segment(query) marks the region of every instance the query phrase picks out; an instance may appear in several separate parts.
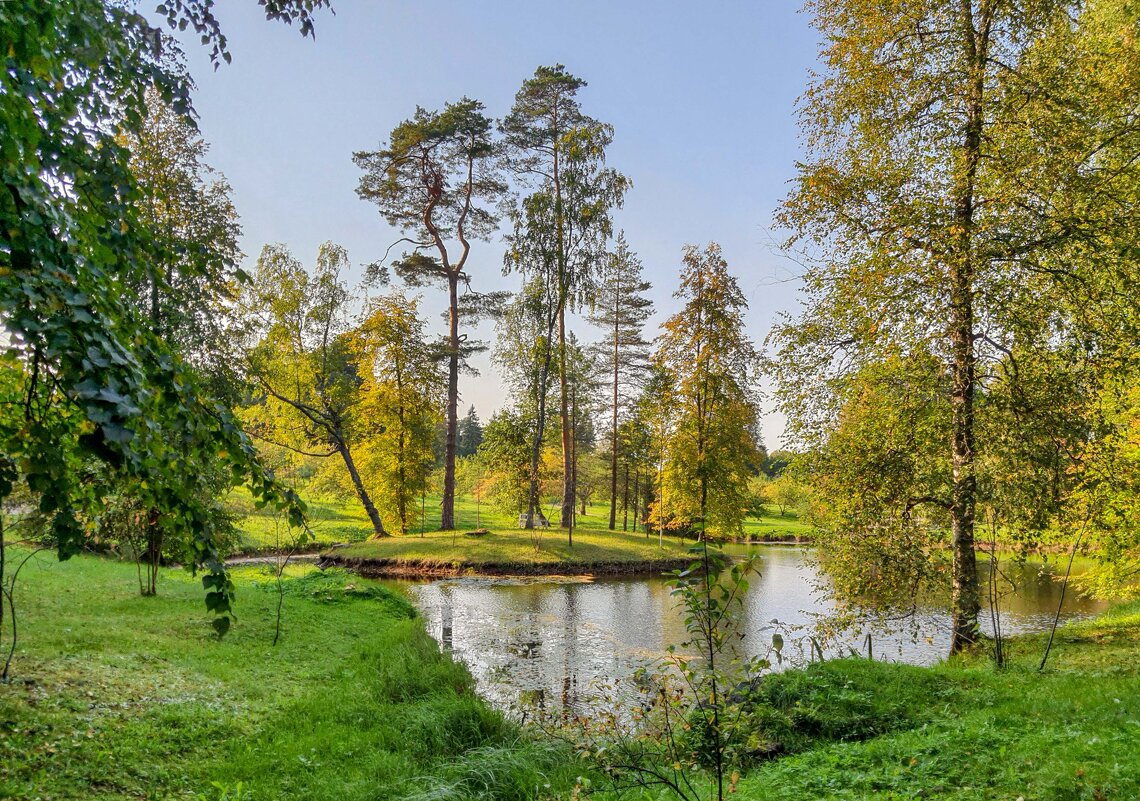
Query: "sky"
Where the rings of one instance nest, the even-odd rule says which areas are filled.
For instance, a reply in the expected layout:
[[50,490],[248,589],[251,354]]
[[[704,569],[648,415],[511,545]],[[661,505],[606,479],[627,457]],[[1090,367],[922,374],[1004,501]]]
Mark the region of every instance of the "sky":
[[[800,150],[795,103],[804,90],[818,50],[817,36],[793,0],[619,1],[472,0],[333,0],[335,13],[319,13],[315,40],[301,37],[295,28],[267,22],[254,0],[217,4],[234,61],[214,71],[203,48],[186,38],[187,61],[198,88],[194,96],[202,134],[211,147],[207,161],[228,178],[243,227],[242,246],[250,269],[264,243],[282,243],[310,267],[323,241],[345,245],[355,268],[352,283],[400,237],[355,191],[361,172],[352,161],[353,151],[380,149],[392,129],[421,106],[432,110],[465,96],[481,100],[494,118],[505,116],[520,85],[541,65],[562,64],[589,84],[579,95],[584,112],[616,128],[607,163],[630,177],[633,186],[613,220],[642,260],[657,312],[653,327],[680,307],[674,297],[683,245],[718,242],[749,303],[748,330],[761,344],[778,314],[798,310],[798,265],[780,254],[772,216],[789,188]],[[476,357],[480,377],[461,377],[461,411],[473,403],[484,421],[508,399],[488,357]],[[502,276],[502,239],[474,243],[468,269],[477,290],[517,289],[519,278]],[[421,306],[436,329],[443,331],[444,291],[426,288]],[[762,430],[768,448],[778,447],[784,422],[766,399]],[[585,342],[599,337],[584,321],[572,324]],[[493,327],[481,326],[479,339],[492,340]]]

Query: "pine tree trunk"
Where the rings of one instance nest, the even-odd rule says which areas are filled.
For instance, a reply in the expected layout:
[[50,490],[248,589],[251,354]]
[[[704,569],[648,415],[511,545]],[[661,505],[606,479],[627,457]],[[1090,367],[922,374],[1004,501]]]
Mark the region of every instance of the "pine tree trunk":
[[640,468],[635,468],[633,500],[633,532],[637,531],[640,518],[641,497],[640,492]]
[[458,378],[460,341],[458,330],[458,275],[452,272],[448,277],[449,303],[449,351],[445,449],[444,480],[440,530],[444,531],[455,530],[454,508],[455,502],[455,482],[457,430]]
[[396,495],[397,511],[400,522],[400,532],[403,536],[408,534],[408,494],[405,451],[406,445],[406,421],[404,401],[404,390],[403,373],[399,357],[395,359],[394,369],[398,401],[397,412],[397,417],[399,428],[397,438],[397,490]]
[[540,371],[538,387],[536,428],[531,450],[527,515],[525,529],[533,529],[536,511],[538,506],[538,483],[540,450],[545,430],[547,385],[549,372],[550,356],[548,351],[544,359],[544,363]]
[[626,462],[624,473],[623,498],[622,502],[623,514],[623,531],[628,531],[629,507],[629,466]]
[[575,493],[572,446],[573,431],[570,419],[565,331],[565,306],[559,309],[558,318],[561,438],[563,461],[563,487],[560,525],[565,528],[570,528],[572,521]]
[[618,307],[621,303],[615,299],[613,342],[613,361],[614,365],[613,374],[612,400],[611,439],[611,501],[610,508],[609,529],[614,530],[616,526],[618,459],[618,402],[619,380],[619,340]]
[[[570,514],[568,522],[568,546],[573,547],[573,539],[574,515],[576,498],[577,466],[577,399],[576,386],[572,403],[571,426],[571,460],[570,485],[571,489],[570,502]],[[562,515],[565,517],[565,510]]]

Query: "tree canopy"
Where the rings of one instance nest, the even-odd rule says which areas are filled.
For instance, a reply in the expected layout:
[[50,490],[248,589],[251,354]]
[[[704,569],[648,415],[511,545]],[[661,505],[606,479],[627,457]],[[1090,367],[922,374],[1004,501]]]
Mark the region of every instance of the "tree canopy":
[[[146,324],[123,290],[130,276],[147,275],[149,262],[162,261],[163,241],[141,216],[140,195],[119,131],[139,132],[146,116],[146,92],[151,87],[182,116],[190,114],[190,80],[179,64],[173,39],[128,6],[96,0],[0,4],[0,39],[6,51],[6,68],[0,76],[0,126],[5,131],[0,152],[0,312],[9,335],[8,358],[21,377],[24,403],[5,406],[3,458],[0,468],[0,497],[21,480],[37,495],[41,509],[51,515],[61,558],[73,554],[82,537],[77,510],[98,500],[76,477],[74,458],[92,457],[148,487],[146,504],[169,511],[192,535],[192,563],[207,566],[207,602],[220,633],[228,628],[232,589],[214,547],[209,514],[195,494],[192,480],[176,481],[197,454],[219,454],[236,480],[245,480],[263,501],[284,504],[299,523],[302,504],[262,469],[254,449],[226,408],[210,400],[199,377]],[[198,30],[214,59],[228,59],[227,45],[208,1],[174,0],[162,7],[169,26]],[[263,0],[266,17],[299,23],[302,33],[312,33],[312,11],[328,4],[323,0]]]
[[[1001,405],[988,399],[1020,384],[1017,368],[1030,353],[1043,354],[1079,331],[1077,305],[1104,311],[1120,304],[1091,252],[1118,252],[1134,231],[1134,206],[1120,205],[1135,180],[1139,133],[1132,109],[1137,92],[1136,55],[1127,10],[1114,3],[907,2],[885,5],[852,0],[819,0],[808,5],[824,40],[823,69],[804,97],[802,125],[810,148],[781,217],[807,262],[805,312],[775,331],[784,408],[802,442],[821,452],[851,442],[867,467],[897,460],[913,460],[912,467],[834,484],[841,496],[872,483],[862,523],[835,517],[831,528],[854,548],[867,542],[866,560],[894,559],[866,523],[872,518],[912,530],[940,520],[948,526],[955,651],[977,642],[980,600],[975,567],[975,526],[980,504],[997,473],[1012,477],[1019,454],[1004,447],[984,418]],[[1024,420],[1047,413],[1049,401],[1017,404]],[[911,408],[916,414],[902,431],[890,427],[889,418]],[[867,392],[903,403],[867,402]],[[1024,424],[1024,432],[1046,432],[1048,425]],[[931,404],[924,410],[914,406],[923,395]]]

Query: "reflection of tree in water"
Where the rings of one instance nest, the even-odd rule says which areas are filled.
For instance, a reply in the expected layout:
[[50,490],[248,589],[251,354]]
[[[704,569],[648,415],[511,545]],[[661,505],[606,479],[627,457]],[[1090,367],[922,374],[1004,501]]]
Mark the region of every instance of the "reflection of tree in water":
[[[950,589],[947,581],[922,583],[913,595],[910,606],[900,609],[886,608],[874,614],[860,611],[864,603],[873,608],[878,600],[874,597],[846,599],[847,617],[825,611],[815,632],[836,656],[868,655],[873,640],[875,656],[913,663],[934,662],[948,644],[951,630],[949,613]],[[998,625],[1002,637],[1046,629],[1064,598],[1060,616],[1064,621],[1098,614],[1108,604],[1072,593],[1063,597],[1060,579],[1064,568],[1048,556],[1029,556],[998,550],[991,559],[988,553],[979,552],[976,568],[979,587],[989,589],[982,593],[983,610],[979,618],[980,629],[987,638],[992,638]],[[826,563],[816,562],[818,586],[826,588],[828,579]]]
[[454,605],[451,585],[440,585],[440,598],[441,646],[447,652],[453,651],[453,631]]
[[[553,723],[566,714],[588,716],[636,709],[654,686],[645,673],[639,685],[635,671],[644,666],[655,672],[667,644],[687,640],[680,611],[660,578],[637,578],[578,583],[464,579],[421,585],[414,590],[429,617],[432,635],[468,665],[484,698],[514,716],[531,720],[544,716]],[[827,582],[810,561],[810,550],[774,546],[763,548],[762,576],[753,576],[739,624],[744,637],[736,644],[745,655],[765,655],[775,630],[784,635],[784,664],[806,661],[816,655],[806,637],[818,614],[829,615],[831,606],[812,590]],[[1022,567],[1006,558],[1001,567],[1018,592],[1003,601],[1002,628],[1006,633],[1041,627],[1035,620],[1051,621],[1059,588],[1035,559]],[[918,598],[928,628],[916,643],[904,622],[890,621],[887,633],[874,633],[874,657],[914,662],[934,661],[942,656],[947,618],[944,605]],[[846,655],[850,646],[866,656],[865,628],[825,644],[827,656]],[[1065,614],[1095,612],[1100,605],[1070,593],[1065,600]]]
[[514,712],[522,722],[545,718],[548,692],[546,670],[543,666],[546,660],[544,645],[546,638],[543,633],[541,621],[550,595],[537,584],[512,585],[506,584],[495,588],[508,600],[503,606],[512,609],[515,625],[507,630],[506,652],[515,658],[512,670],[505,671],[510,683],[516,688]]
[[578,611],[577,594],[579,586],[569,584],[566,588],[565,599],[565,608],[563,616],[564,640],[561,696],[560,694],[560,714],[565,719],[568,715],[579,711],[578,678],[577,672],[578,654]]

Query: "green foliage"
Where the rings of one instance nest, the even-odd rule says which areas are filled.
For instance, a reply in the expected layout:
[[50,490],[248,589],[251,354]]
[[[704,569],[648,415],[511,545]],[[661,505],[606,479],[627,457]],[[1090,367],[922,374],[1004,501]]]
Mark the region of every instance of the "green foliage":
[[479,459],[486,465],[487,477],[481,484],[486,498],[503,512],[517,514],[526,511],[529,499],[530,477],[530,456],[531,446],[528,428],[520,415],[509,410],[501,410],[494,415],[485,428],[483,442],[479,451]]
[[1135,381],[1137,372],[1134,366],[1127,373],[1133,380],[1108,377],[1097,399],[1103,423],[1102,435],[1086,444],[1081,454],[1082,465],[1085,469],[1085,480],[1076,493],[1077,515],[1082,513],[1089,528],[1090,542],[1098,556],[1098,564],[1083,580],[1084,588],[1103,597],[1136,597],[1140,590],[1136,577],[1140,567],[1140,384]]
[[245,287],[241,301],[248,338],[246,351],[250,378],[262,395],[258,408],[265,413],[251,417],[259,436],[270,438],[277,434],[284,444],[307,448],[326,447],[336,454],[343,443],[354,439],[352,410],[359,401],[361,378],[350,337],[350,295],[340,276],[349,265],[347,251],[332,243],[324,243],[318,252],[316,267],[311,273],[282,245],[266,245],[259,256],[253,281]]
[[243,415],[252,432],[261,440],[300,455],[319,458],[339,456],[349,474],[354,491],[368,515],[377,536],[386,536],[382,521],[356,467],[353,451],[363,435],[359,407],[364,397],[361,388],[368,373],[351,333],[349,292],[341,280],[341,273],[349,264],[346,250],[332,243],[326,243],[319,249],[316,267],[312,274],[282,246],[265,245],[259,258],[256,273],[239,300],[246,334],[246,365],[254,401]]
[[[153,87],[146,94],[145,116],[138,131],[125,131],[118,139],[130,152],[129,166],[139,192],[138,223],[151,233],[153,257],[140,265],[141,271],[126,276],[127,298],[133,298],[144,325],[198,373],[210,398],[229,407],[238,399],[238,384],[230,308],[235,285],[242,273],[238,269],[240,228],[225,179],[216,176],[204,160],[208,148],[189,119],[178,115]],[[164,559],[194,563],[186,532],[166,510],[145,506],[145,486],[128,476],[117,477],[95,467],[87,481],[105,484],[104,508],[93,511],[94,539],[98,545],[116,547],[147,565],[148,580],[139,582],[143,595],[156,594],[157,567]],[[181,470],[199,478],[191,481],[181,474],[164,480],[193,485],[193,492],[206,513],[217,549],[225,552],[233,546],[234,523],[217,499],[230,487],[227,466],[212,453],[196,455],[186,452]]]
[[[0,3],[0,35],[8,63],[0,78],[0,127],[5,131],[0,166],[0,308],[9,336],[7,365],[20,380],[23,404],[3,406],[4,496],[19,477],[38,495],[42,511],[52,516],[61,559],[72,555],[83,541],[79,512],[97,503],[92,490],[77,480],[76,464],[89,458],[104,462],[135,483],[150,507],[165,510],[190,537],[191,566],[205,566],[223,594],[210,608],[225,616],[231,609],[209,519],[192,477],[194,464],[217,457],[236,482],[246,480],[263,502],[282,505],[299,523],[303,506],[260,467],[254,450],[226,409],[211,401],[199,378],[142,322],[126,288],[131,277],[147,274],[149,264],[164,262],[164,242],[146,222],[126,149],[113,132],[139,132],[146,114],[145,92],[150,86],[181,115],[188,116],[190,81],[178,66],[173,40],[128,7],[92,0],[72,3]],[[225,42],[208,5],[194,0],[178,0],[164,7],[168,24],[198,29],[216,57],[225,56]],[[301,22],[303,32],[311,32],[311,10],[325,3],[284,1],[266,5],[267,16]]]
[[955,650],[974,641],[979,594],[973,579],[975,520],[1004,527],[1029,543],[1052,529],[1071,542],[1081,518],[1068,495],[1081,476],[1076,443],[1098,428],[1098,414],[1082,402],[1090,396],[1087,372],[1117,372],[1121,351],[1134,349],[1134,326],[1123,325],[1135,283],[1135,204],[1120,198],[1136,196],[1140,131],[1131,112],[1140,94],[1135,7],[1118,3],[872,3],[861,0],[819,0],[808,5],[825,42],[820,70],[804,97],[803,127],[810,148],[780,218],[807,262],[805,312],[775,328],[775,369],[791,432],[816,455],[807,481],[819,490],[821,525],[858,551],[860,538],[870,540],[879,560],[913,562],[921,539],[950,528]]
[[765,454],[762,462],[761,469],[768,478],[773,479],[781,475],[784,471],[791,463],[795,454],[786,450],[777,450]]
[[790,512],[800,510],[807,497],[806,489],[791,475],[782,475],[769,483],[768,490],[772,502],[776,505],[781,517]]
[[[97,551],[108,549],[122,557],[137,560],[146,559],[148,549],[153,547],[158,549],[156,562],[168,564],[185,562],[191,554],[187,553],[187,543],[179,536],[181,532],[167,517],[144,506],[128,483],[104,495],[97,517],[90,521],[91,531],[87,546]],[[237,544],[239,515],[225,505],[219,495],[230,486],[224,475],[216,475],[199,485],[203,494],[200,500],[210,516],[216,546],[222,554],[232,553]]]
[[748,505],[748,480],[760,463],[758,427],[759,414],[753,385],[758,367],[757,353],[744,328],[745,300],[717,245],[711,243],[703,253],[690,246],[685,251],[681,285],[674,295],[685,302],[684,308],[666,322],[654,360],[660,371],[657,403],[667,408],[672,421],[663,425],[665,458],[663,497],[651,507],[650,518],[674,528],[694,528],[722,538],[738,536]]
[[228,182],[205,162],[208,148],[190,119],[181,116],[152,88],[146,93],[146,115],[138,131],[125,131],[119,138],[129,152],[129,165],[140,195],[138,206],[139,221],[151,233],[160,258],[141,264],[142,272],[127,276],[128,288],[152,331],[203,374],[217,399],[233,402],[238,394],[236,369],[239,363],[235,349],[241,341],[233,335],[232,302],[243,273],[236,267],[241,257],[238,241],[241,231]]
[[507,267],[532,274],[543,269],[553,271],[564,303],[571,304],[584,297],[593,274],[603,260],[605,243],[612,231],[611,208],[620,206],[630,181],[614,169],[605,167],[606,149],[613,139],[613,128],[583,113],[577,95],[587,82],[567,72],[564,66],[539,67],[517,92],[512,109],[500,124],[507,166],[524,181],[533,185],[535,192],[521,200],[510,213],[515,232],[507,238],[510,246],[505,258]]
[[[297,484],[297,491],[306,497],[306,519],[308,530],[303,544],[316,548],[323,548],[335,543],[351,542],[372,536],[372,528],[368,517],[354,497],[325,496],[318,493],[311,484]],[[248,494],[236,490],[225,499],[225,507],[237,520],[238,540],[232,553],[249,554],[276,552],[291,545],[290,539],[298,531],[289,530],[281,516],[276,510],[265,507],[257,509]]]
[[476,412],[474,405],[471,405],[465,417],[458,422],[457,439],[457,456],[461,458],[474,456],[483,440],[483,427]]
[[444,403],[445,385],[432,349],[424,339],[423,321],[418,317],[418,302],[401,293],[393,293],[373,300],[363,320],[350,334],[362,377],[360,406],[356,413],[361,421],[359,459],[371,496],[379,498],[378,509],[404,535],[416,527],[420,509],[417,501],[426,490],[434,459],[433,446],[440,410]]
[[[437,112],[418,108],[414,117],[397,125],[390,134],[387,147],[378,151],[354,153],[354,161],[364,171],[357,192],[361,198],[377,204],[388,223],[421,241],[429,241],[439,259],[411,257],[395,264],[400,276],[416,285],[446,278],[449,273],[463,271],[468,250],[467,238],[487,238],[497,229],[496,201],[507,190],[493,166],[492,121],[483,114],[483,104],[465,97]],[[460,240],[461,252],[453,265],[444,241],[455,237]]]
[[866,367],[849,380],[827,447],[807,455],[779,480],[793,487],[801,480],[811,485],[811,516],[820,523],[821,550],[839,602],[873,609],[908,608],[921,587],[938,579],[940,533],[948,526],[950,479],[942,454],[949,411],[938,385],[939,367],[930,357],[912,356]]

